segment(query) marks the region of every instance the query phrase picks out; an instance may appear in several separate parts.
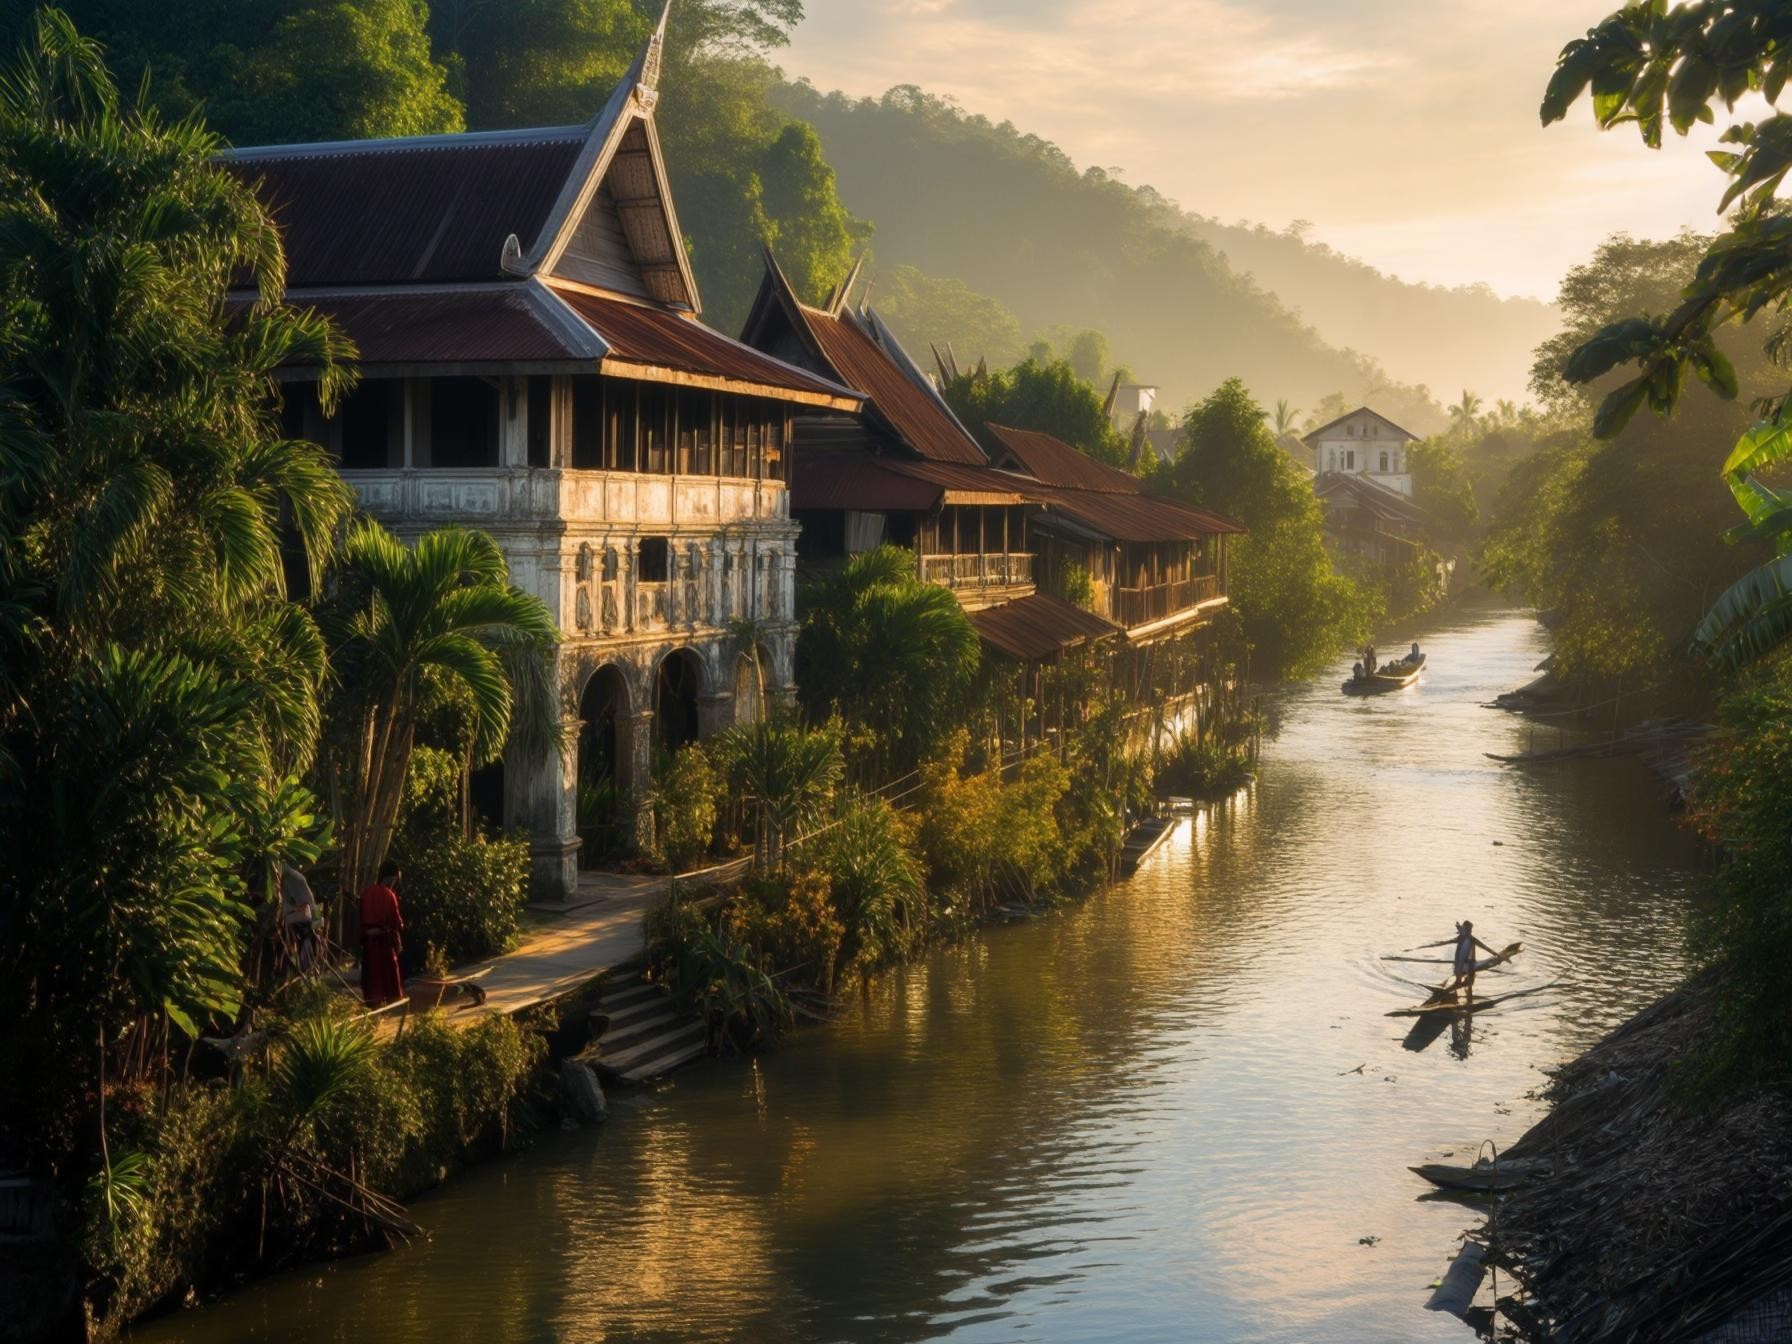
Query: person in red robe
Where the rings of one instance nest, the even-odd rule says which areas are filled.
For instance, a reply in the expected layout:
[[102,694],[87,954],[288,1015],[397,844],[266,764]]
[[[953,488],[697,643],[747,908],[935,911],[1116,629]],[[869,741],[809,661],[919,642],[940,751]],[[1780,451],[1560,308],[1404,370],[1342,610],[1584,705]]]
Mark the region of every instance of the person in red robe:
[[359,900],[359,918],[362,949],[362,991],[365,1005],[375,1008],[396,1001],[404,996],[399,964],[402,942],[403,921],[398,896],[403,874],[395,862],[388,860],[380,867],[378,879],[361,893]]

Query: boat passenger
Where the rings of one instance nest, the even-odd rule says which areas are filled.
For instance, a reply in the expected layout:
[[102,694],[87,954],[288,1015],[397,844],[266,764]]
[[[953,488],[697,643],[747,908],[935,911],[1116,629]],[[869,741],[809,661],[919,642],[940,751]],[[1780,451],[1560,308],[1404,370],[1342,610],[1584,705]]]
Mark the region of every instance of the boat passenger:
[[1364,666],[1367,674],[1374,675],[1377,669],[1375,646],[1371,643],[1364,648]]
[[1465,920],[1458,923],[1454,944],[1453,967],[1453,979],[1446,988],[1446,992],[1452,992],[1459,987],[1465,989],[1467,998],[1472,999],[1475,970],[1475,951],[1477,947],[1494,957],[1499,953],[1474,936],[1472,921]]
[[1410,651],[1408,657],[1409,661],[1416,663],[1421,656],[1420,644],[1415,640],[1411,645]]
[[1365,672],[1363,663],[1359,660],[1353,664],[1353,670],[1352,679],[1356,681],[1360,681],[1364,679]]

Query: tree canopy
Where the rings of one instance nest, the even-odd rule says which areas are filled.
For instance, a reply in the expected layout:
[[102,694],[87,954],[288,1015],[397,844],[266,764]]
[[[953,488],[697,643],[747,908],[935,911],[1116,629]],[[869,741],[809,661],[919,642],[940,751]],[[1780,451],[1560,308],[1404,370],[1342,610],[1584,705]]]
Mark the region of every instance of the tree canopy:
[[994,424],[1049,433],[1094,458],[1115,466],[1127,465],[1128,443],[1114,428],[1104,408],[1104,395],[1065,360],[1032,356],[1007,370],[978,369],[961,375],[946,386],[945,396],[954,411],[993,454],[997,446],[986,426]]
[[1186,415],[1175,460],[1159,466],[1156,482],[1175,496],[1239,519],[1250,531],[1231,542],[1230,591],[1260,674],[1305,676],[1368,631],[1375,599],[1348,578],[1335,572],[1323,542],[1321,511],[1311,485],[1276,440],[1261,409],[1240,379],[1229,379]]

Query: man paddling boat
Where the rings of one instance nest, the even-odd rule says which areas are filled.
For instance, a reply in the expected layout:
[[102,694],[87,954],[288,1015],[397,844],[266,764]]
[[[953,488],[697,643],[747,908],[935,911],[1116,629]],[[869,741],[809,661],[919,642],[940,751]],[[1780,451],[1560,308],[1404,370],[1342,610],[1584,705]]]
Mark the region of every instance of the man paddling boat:
[[1456,936],[1454,940],[1453,979],[1439,992],[1443,994],[1453,993],[1457,988],[1464,988],[1468,997],[1472,999],[1476,967],[1476,949],[1478,948],[1494,957],[1502,955],[1474,935],[1472,921],[1465,920],[1458,923]]

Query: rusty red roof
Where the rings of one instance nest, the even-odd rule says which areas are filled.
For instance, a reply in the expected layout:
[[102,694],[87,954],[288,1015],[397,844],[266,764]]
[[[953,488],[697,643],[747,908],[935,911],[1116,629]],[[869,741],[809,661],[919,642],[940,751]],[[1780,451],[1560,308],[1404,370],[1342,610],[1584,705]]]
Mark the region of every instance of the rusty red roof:
[[562,363],[595,365],[604,352],[603,343],[530,282],[520,281],[473,287],[370,291],[288,291],[288,301],[299,308],[313,308],[330,319],[355,342],[362,365]]
[[1016,467],[1046,484],[1107,493],[1140,494],[1144,492],[1144,484],[1130,473],[1100,462],[1054,436],[1044,432],[1020,429],[990,423],[986,427],[1004,449],[996,459],[996,465]]
[[1223,533],[1242,533],[1247,530],[1242,524],[1218,514],[1148,494],[1135,495],[1043,487],[1034,489],[1032,497],[1114,540],[1140,543],[1187,540]]
[[547,221],[590,133],[586,126],[538,130],[248,149],[226,155],[222,166],[254,185],[282,230],[288,266],[288,283],[295,287],[501,279],[504,242],[514,233],[527,251]]
[[837,509],[867,512],[927,512],[939,504],[946,490],[941,485],[888,469],[885,461],[859,453],[810,454],[799,450],[792,470],[788,494],[792,511]]
[[968,617],[982,639],[999,652],[1023,661],[1037,660],[1121,633],[1120,627],[1049,594],[1037,593],[1002,604],[968,613]]
[[640,376],[644,370],[662,370],[719,380],[775,397],[782,393],[798,393],[803,399],[855,410],[863,399],[857,392],[811,374],[714,331],[691,316],[554,285],[551,290],[610,347],[602,368],[619,376]]
[[799,313],[825,360],[839,381],[869,396],[869,409],[884,420],[901,443],[928,461],[983,465],[987,459],[979,446],[930,391],[917,385],[848,313],[840,317],[798,304]]

